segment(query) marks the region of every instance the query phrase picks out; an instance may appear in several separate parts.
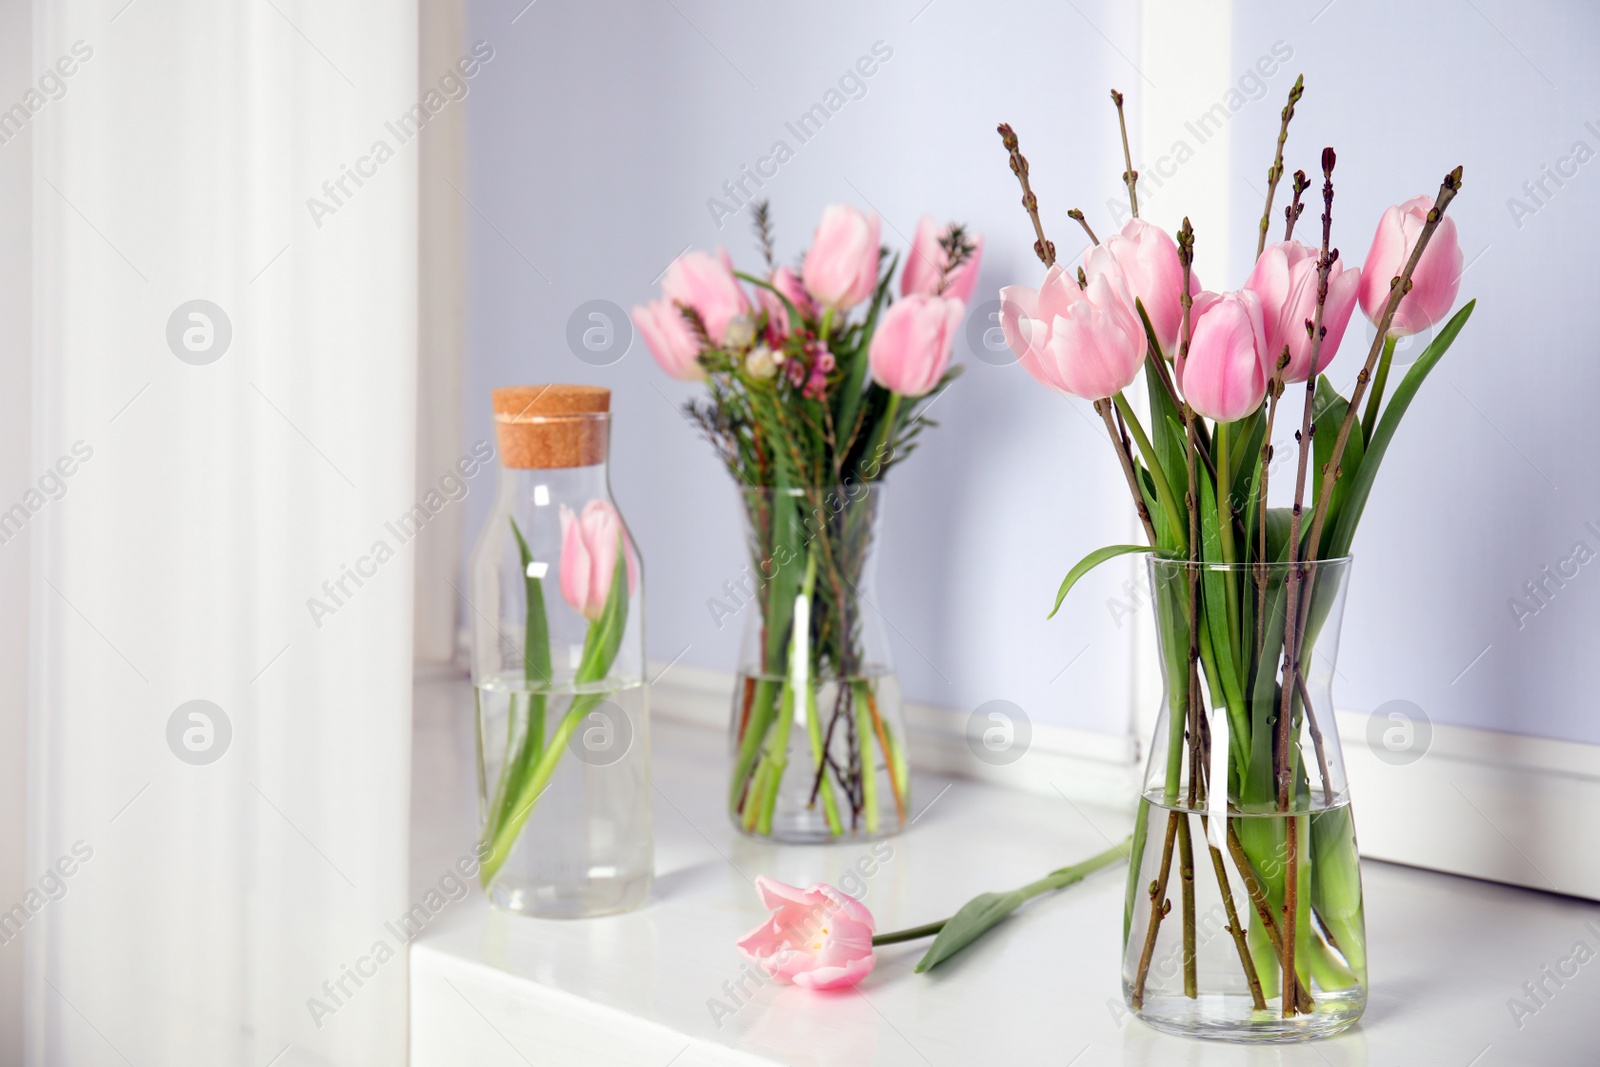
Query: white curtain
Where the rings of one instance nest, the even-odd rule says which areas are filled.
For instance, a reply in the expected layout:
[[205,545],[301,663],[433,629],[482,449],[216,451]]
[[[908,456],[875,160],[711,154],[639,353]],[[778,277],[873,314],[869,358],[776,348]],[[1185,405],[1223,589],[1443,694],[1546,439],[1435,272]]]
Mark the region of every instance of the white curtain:
[[170,0],[34,3],[34,182],[34,464],[62,464],[27,521],[31,537],[30,897],[23,905],[27,949],[26,1062],[52,1065],[403,1064],[405,1056],[405,952],[383,925],[406,909],[412,602],[411,550],[385,525],[414,504],[417,214],[416,3]]

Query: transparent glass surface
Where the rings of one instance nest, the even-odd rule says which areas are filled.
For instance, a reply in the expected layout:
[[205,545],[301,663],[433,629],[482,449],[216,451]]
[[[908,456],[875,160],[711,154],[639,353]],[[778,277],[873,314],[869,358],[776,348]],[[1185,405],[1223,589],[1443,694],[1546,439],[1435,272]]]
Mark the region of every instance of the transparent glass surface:
[[749,561],[731,585],[746,625],[729,731],[732,760],[728,804],[732,823],[746,834],[798,842],[872,838],[896,832],[905,826],[911,797],[903,706],[875,608],[874,573],[883,517],[884,490],[879,483],[857,483],[845,486],[784,490],[764,488],[742,490]]
[[[580,602],[573,603],[560,575],[583,554],[593,567],[595,551],[563,531],[597,507],[613,507],[605,462],[582,467],[501,470],[497,496],[471,562],[472,676],[475,689],[484,889],[495,904],[509,910],[547,917],[582,917],[628,910],[645,902],[653,877],[648,701],[644,664],[642,565],[633,551],[633,563],[601,570],[610,576],[606,599],[582,595],[594,582],[574,582]],[[610,536],[627,536],[619,515]],[[605,413],[558,417],[605,420]]]
[[1192,564],[1151,558],[1149,569],[1164,679],[1163,699],[1144,780],[1124,913],[1123,988],[1129,1007],[1141,1020],[1163,1031],[1240,1041],[1296,1041],[1335,1033],[1355,1023],[1366,1006],[1367,978],[1361,874],[1346,778],[1334,722],[1332,690],[1349,559],[1319,561],[1301,566]]

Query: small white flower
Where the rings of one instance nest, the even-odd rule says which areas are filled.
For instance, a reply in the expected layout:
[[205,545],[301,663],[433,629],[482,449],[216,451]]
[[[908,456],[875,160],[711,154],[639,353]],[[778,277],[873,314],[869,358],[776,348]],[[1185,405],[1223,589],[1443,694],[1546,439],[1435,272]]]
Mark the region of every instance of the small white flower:
[[751,344],[755,337],[755,320],[749,315],[740,315],[729,319],[724,335],[724,346],[731,350],[740,350]]
[[752,350],[746,358],[745,364],[747,373],[756,380],[768,380],[776,375],[782,356],[765,345],[761,345]]

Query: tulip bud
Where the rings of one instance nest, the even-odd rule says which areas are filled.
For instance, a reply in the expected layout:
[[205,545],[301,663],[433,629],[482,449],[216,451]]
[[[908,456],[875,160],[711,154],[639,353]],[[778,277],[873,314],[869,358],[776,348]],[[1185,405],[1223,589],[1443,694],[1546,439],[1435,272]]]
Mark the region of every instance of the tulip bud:
[[703,380],[706,376],[705,368],[699,362],[700,343],[679,308],[666,299],[659,299],[632,309],[631,318],[657,362],[672,377],[686,381]]
[[716,256],[697,250],[684,253],[669,266],[662,281],[662,293],[667,300],[688,306],[698,313],[713,344],[724,345],[729,324],[732,320],[749,312],[751,306],[748,298],[734,275],[731,261],[724,249],[719,248]]
[[[1172,359],[1178,342],[1182,316],[1183,272],[1175,242],[1163,229],[1138,219],[1132,219],[1121,230],[1090,250],[1084,261],[1088,277],[1104,274],[1119,277],[1130,296],[1128,306],[1132,310],[1134,298],[1142,302],[1164,355]],[[1191,292],[1200,292],[1201,286],[1198,277],[1191,272]]]
[[872,378],[889,391],[910,397],[920,397],[932,390],[942,378],[951,358],[953,342],[963,316],[964,304],[958,298],[919,294],[905,297],[884,312],[870,343],[869,360]]
[[1119,273],[1103,272],[1090,279],[1086,289],[1079,289],[1059,266],[1051,266],[1039,290],[1018,286],[1002,288],[1001,324],[1006,340],[1027,372],[1043,384],[1062,393],[1092,400],[1113,396],[1133,382],[1144,360],[1148,342]]
[[[799,278],[788,267],[779,267],[771,275],[770,284],[790,302],[803,317],[814,317],[815,309]],[[758,288],[756,292],[757,303],[768,313],[769,334],[778,338],[786,337],[791,329],[788,310],[783,301],[777,294],[766,288]]]
[[630,596],[636,590],[638,582],[637,561],[618,512],[609,502],[596,499],[588,502],[578,516],[563,504],[560,510],[562,537],[559,582],[563,597],[571,607],[593,622],[602,616],[611,590],[619,548],[626,542],[626,566]]
[[[1446,215],[1438,225],[1411,276],[1411,291],[1402,298],[1388,330],[1391,335],[1404,336],[1424,330],[1447,317],[1458,293],[1464,263],[1454,220]],[[1380,320],[1389,298],[1392,279],[1400,275],[1411,256],[1434,202],[1427,196],[1419,196],[1388,208],[1381,218],[1362,269],[1360,300],[1364,312],[1375,324]]]
[[1176,383],[1193,410],[1220,423],[1234,422],[1255,410],[1264,398],[1272,362],[1269,356],[1260,298],[1250,288],[1218,296],[1210,294],[1196,301],[1196,309],[1202,309],[1192,324],[1192,340],[1186,357],[1176,363]]
[[849,204],[833,204],[826,207],[802,266],[802,276],[806,290],[821,306],[838,310],[847,309],[869,297],[876,285],[880,253],[879,241],[880,221],[876,214],[868,216]]
[[1304,323],[1315,320],[1319,250],[1297,241],[1286,241],[1266,247],[1245,286],[1260,298],[1266,338],[1264,356],[1269,379],[1286,344],[1290,351],[1290,361],[1284,373],[1284,382],[1302,382],[1326,367],[1337,351],[1356,302],[1363,274],[1359,268],[1347,268],[1336,258],[1331,266],[1322,322],[1326,332],[1318,350],[1317,367],[1310,366],[1312,344]]

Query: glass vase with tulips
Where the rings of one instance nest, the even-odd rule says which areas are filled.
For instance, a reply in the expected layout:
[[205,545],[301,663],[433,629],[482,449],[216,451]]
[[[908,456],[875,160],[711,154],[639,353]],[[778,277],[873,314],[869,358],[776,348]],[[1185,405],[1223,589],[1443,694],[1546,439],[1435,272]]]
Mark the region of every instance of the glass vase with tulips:
[[879,530],[881,485],[888,471],[911,453],[926,426],[925,410],[960,371],[950,365],[952,346],[976,278],[981,243],[956,224],[941,229],[924,218],[902,274],[899,300],[889,293],[899,259],[879,247],[880,220],[844,203],[827,207],[797,270],[777,265],[766,204],[751,206],[766,269],[760,275],[735,271],[726,252],[686,251],[664,273],[661,298],[633,309],[633,320],[662,368],[680,380],[703,382],[710,396],[686,405],[688,417],[710,441],[739,485],[748,531],[749,565],[743,586],[754,605],[733,700],[728,808],[733,823],[747,834],[805,841],[880,835],[903,827],[909,805],[909,768],[898,692],[869,609],[871,568]]
[[[1195,232],[1186,218],[1175,239],[1138,216],[1137,179],[1122,131],[1131,220],[1102,243],[1075,209],[1092,245],[1075,277],[1056,263],[1015,131],[999,127],[1047,273],[1040,287],[1002,289],[1002,326],[1025,371],[1059,393],[1092,401],[1126,479],[1145,543],[1100,548],[1071,569],[1057,593],[1056,610],[1084,572],[1123,553],[1148,553],[1165,693],[1135,826],[1124,919],[1124,993],[1134,1013],[1159,1029],[1240,1040],[1294,1040],[1335,1032],[1351,1025],[1365,1007],[1367,976],[1361,883],[1350,801],[1335,731],[1330,684],[1351,545],[1378,470],[1412,399],[1471,315],[1471,301],[1451,317],[1463,261],[1448,208],[1462,184],[1460,167],[1446,175],[1438,193],[1388,208],[1361,267],[1347,266],[1332,243],[1334,150],[1323,150],[1320,245],[1294,240],[1309,179],[1295,172],[1281,242],[1267,244],[1289,125],[1304,87],[1298,80],[1283,111],[1252,275],[1238,291],[1204,292],[1192,268]],[[1357,303],[1374,324],[1375,338],[1346,398],[1322,372],[1334,357]],[[1274,442],[1289,386],[1300,386],[1291,485],[1273,505]],[[1384,403],[1396,338],[1444,324]],[[1147,402],[1137,406],[1126,393],[1142,375]]]

